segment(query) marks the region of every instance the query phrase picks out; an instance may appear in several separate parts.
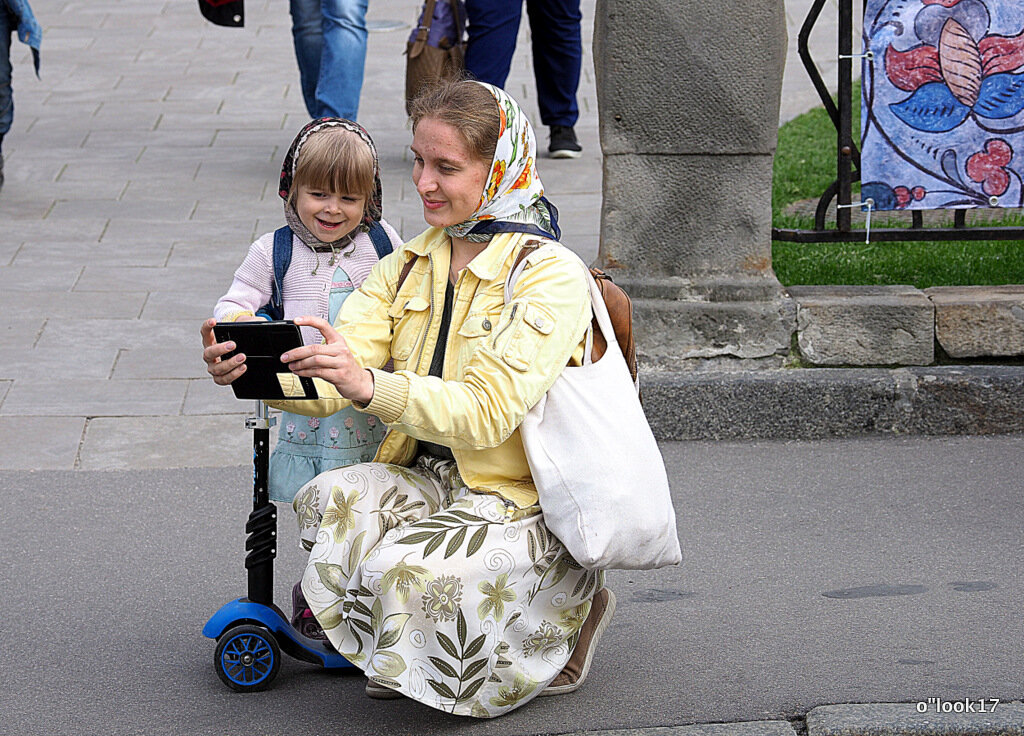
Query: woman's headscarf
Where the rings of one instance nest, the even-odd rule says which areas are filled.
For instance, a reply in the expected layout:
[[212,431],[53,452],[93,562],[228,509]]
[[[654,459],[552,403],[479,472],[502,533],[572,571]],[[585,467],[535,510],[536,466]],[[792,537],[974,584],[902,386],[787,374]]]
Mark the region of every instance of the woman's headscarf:
[[444,228],[449,235],[476,242],[486,242],[495,234],[509,232],[524,232],[555,239],[561,237],[557,221],[557,209],[543,197],[544,189],[535,165],[536,142],[532,126],[517,102],[501,89],[489,84],[478,82],[495,97],[500,117],[499,135],[488,178],[477,210],[464,222]]
[[[349,244],[356,233],[368,231],[371,223],[382,218],[382,189],[376,148],[370,136],[363,127],[352,121],[341,118],[326,117],[311,121],[299,131],[289,148],[284,160],[280,178],[279,195],[284,201],[285,219],[295,234],[305,243],[315,250],[329,251],[333,253]],[[302,223],[293,204],[288,201],[293,183],[300,150],[311,135],[319,131],[333,127],[340,127],[357,135],[368,147],[372,155],[374,184],[373,193],[366,201],[363,221],[354,231],[332,243],[325,243],[314,236]]]

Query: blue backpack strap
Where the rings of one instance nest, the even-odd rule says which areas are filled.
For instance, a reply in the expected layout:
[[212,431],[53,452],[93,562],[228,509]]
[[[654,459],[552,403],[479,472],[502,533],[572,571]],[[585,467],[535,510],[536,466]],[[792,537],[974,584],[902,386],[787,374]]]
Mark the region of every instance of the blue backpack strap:
[[393,252],[393,245],[389,237],[379,221],[374,220],[371,224],[368,233],[374,246],[379,259],[383,258],[387,255]]
[[287,225],[276,230],[274,234],[273,257],[274,272],[272,286],[271,300],[257,312],[257,316],[263,316],[271,320],[280,320],[284,319],[282,286],[284,277],[289,267],[292,253],[292,243],[293,233]]

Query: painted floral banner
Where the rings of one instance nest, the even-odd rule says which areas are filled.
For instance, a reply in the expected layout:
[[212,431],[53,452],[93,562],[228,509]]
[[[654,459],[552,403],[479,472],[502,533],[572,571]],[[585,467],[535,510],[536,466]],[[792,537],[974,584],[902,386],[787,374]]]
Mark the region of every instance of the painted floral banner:
[[1024,206],[1024,186],[1020,175],[1024,168],[1024,0],[867,0],[864,18],[864,50],[872,54],[863,61],[861,201],[872,198],[876,210]]

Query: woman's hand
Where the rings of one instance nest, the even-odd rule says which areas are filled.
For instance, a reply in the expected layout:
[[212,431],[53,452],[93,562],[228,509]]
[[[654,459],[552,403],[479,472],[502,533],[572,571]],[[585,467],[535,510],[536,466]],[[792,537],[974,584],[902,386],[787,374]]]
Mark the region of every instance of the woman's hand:
[[297,375],[305,377],[318,377],[333,384],[342,396],[363,405],[367,404],[372,400],[374,389],[372,373],[361,367],[348,348],[346,343],[330,323],[320,318],[307,316],[294,319],[296,325],[314,327],[322,333],[325,339],[325,344],[304,346],[290,351],[281,356],[281,361],[287,363],[290,370]]
[[217,385],[229,385],[246,371],[245,355],[241,353],[226,361],[221,359],[223,355],[234,350],[236,346],[234,342],[216,343],[213,328],[216,323],[216,319],[210,318],[204,322],[201,328],[201,334],[204,347],[203,359],[207,366],[207,370]]

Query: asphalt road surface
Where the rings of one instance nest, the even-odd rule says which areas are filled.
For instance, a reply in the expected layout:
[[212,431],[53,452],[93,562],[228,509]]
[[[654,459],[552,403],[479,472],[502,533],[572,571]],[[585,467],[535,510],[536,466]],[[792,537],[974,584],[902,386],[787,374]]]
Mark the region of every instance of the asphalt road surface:
[[[681,567],[652,572],[613,572],[607,577],[620,602],[585,687],[574,695],[539,699],[497,721],[456,720],[412,701],[368,700],[359,674],[332,674],[286,658],[272,690],[236,695],[219,681],[212,665],[214,644],[200,635],[203,623],[221,604],[244,593],[243,524],[249,508],[249,467],[113,472],[0,472],[0,524],[4,564],[0,570],[4,663],[0,680],[0,734],[499,734],[503,736],[791,717],[828,703],[916,701],[930,697],[1020,699],[1024,692],[1024,627],[1022,623],[1022,436],[998,437],[888,438],[782,443],[688,442],[662,445],[674,491],[685,558]],[[284,603],[302,564],[289,513],[282,513],[277,601]]]

